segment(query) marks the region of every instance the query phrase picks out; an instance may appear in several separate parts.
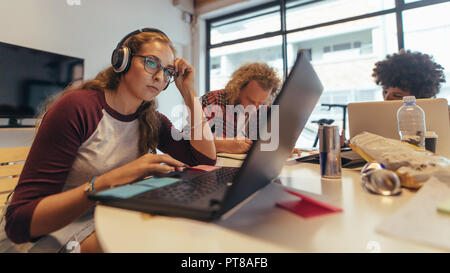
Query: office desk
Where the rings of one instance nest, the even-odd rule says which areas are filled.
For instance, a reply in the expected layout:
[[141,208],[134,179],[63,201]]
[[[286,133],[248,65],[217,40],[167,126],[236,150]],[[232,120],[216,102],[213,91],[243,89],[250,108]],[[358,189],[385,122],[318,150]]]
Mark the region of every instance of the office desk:
[[[388,197],[372,195],[362,189],[358,170],[343,169],[343,180],[321,180],[319,173],[319,165],[304,163],[295,163],[291,161],[286,164],[280,176],[281,183],[272,183],[259,191],[226,218],[216,222],[204,222],[188,219],[157,216],[99,205],[95,212],[95,225],[98,239],[104,251],[109,252],[286,252],[438,252],[442,250],[399,239],[388,237],[375,232],[375,227],[384,219],[406,204],[415,193],[404,189],[400,196]],[[324,215],[307,219],[275,206],[276,201],[299,199],[283,191],[283,186],[288,186],[301,193],[323,202],[342,208],[343,212]],[[240,161],[228,160],[219,157],[218,165],[227,166],[238,166]]]

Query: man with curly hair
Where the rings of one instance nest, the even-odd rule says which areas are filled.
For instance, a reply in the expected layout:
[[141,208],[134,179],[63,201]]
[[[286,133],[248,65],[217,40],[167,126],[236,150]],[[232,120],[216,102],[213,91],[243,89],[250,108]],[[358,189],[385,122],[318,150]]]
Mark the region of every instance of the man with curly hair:
[[383,96],[384,100],[400,100],[405,96],[414,96],[418,99],[423,98],[432,98],[440,91],[441,83],[445,83],[445,78],[442,66],[434,62],[432,56],[418,52],[414,52],[401,50],[398,54],[388,55],[385,60],[377,62],[374,67],[372,76],[374,77],[376,84],[381,85],[383,89]]
[[[260,106],[265,105],[270,105],[278,90],[281,82],[275,70],[266,64],[257,62],[243,65],[232,74],[231,79],[227,84],[225,89],[209,92],[201,97],[202,106],[206,117],[210,122],[215,139],[216,149],[217,152],[239,153],[246,153],[251,146],[253,138],[249,139],[250,135],[255,136],[255,131],[257,131],[257,122],[251,122],[255,120],[248,117],[252,115],[258,117],[257,110],[261,111]],[[231,109],[237,109],[241,106],[245,111],[245,117],[240,117],[246,120],[243,126],[239,126],[238,117],[241,113],[237,111],[227,115],[227,111]],[[221,116],[215,116],[218,112],[222,113]]]

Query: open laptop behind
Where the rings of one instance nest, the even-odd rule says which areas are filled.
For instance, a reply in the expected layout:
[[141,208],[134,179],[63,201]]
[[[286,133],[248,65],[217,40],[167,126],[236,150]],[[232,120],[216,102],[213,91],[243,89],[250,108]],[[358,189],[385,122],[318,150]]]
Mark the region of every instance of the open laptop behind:
[[89,199],[98,201],[106,205],[157,214],[205,220],[212,220],[217,219],[276,178],[279,174],[316,104],[323,90],[321,83],[304,53],[299,51],[294,65],[273,105],[279,105],[279,119],[272,124],[270,116],[276,107],[272,106],[269,111],[269,116],[266,123],[261,126],[267,129],[279,130],[278,147],[272,150],[264,147],[273,143],[274,139],[254,141],[245,160],[240,168],[223,167],[210,172],[193,171],[188,169],[179,174],[170,177],[150,178],[145,180],[103,191],[89,194]]
[[[348,111],[350,138],[363,131],[367,131],[387,138],[400,139],[398,132],[397,117],[397,111],[404,103],[400,100],[394,101],[348,103]],[[436,148],[436,153],[450,158],[450,139],[449,112],[447,100],[442,98],[435,99],[417,99],[416,102],[424,111],[425,115],[426,131],[435,131],[438,137]]]

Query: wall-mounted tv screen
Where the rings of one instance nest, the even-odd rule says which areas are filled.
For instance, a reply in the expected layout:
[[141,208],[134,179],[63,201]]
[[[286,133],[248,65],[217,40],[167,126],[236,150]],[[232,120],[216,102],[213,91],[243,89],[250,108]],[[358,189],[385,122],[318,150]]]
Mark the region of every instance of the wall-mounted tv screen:
[[0,42],[0,118],[6,118],[15,119],[36,117],[39,113],[39,108],[45,101],[49,97],[59,92],[69,85],[76,81],[82,80],[84,68],[84,59],[57,54],[53,53]]

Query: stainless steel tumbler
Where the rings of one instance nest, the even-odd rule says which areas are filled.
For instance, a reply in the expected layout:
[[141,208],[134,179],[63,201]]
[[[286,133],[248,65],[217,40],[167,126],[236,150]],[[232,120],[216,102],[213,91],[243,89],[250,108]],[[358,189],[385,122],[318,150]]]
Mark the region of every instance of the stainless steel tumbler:
[[320,125],[319,130],[319,142],[320,160],[320,164],[321,176],[324,178],[328,178],[337,179],[341,178],[341,166],[340,143],[340,138],[339,133],[338,126],[334,125]]

